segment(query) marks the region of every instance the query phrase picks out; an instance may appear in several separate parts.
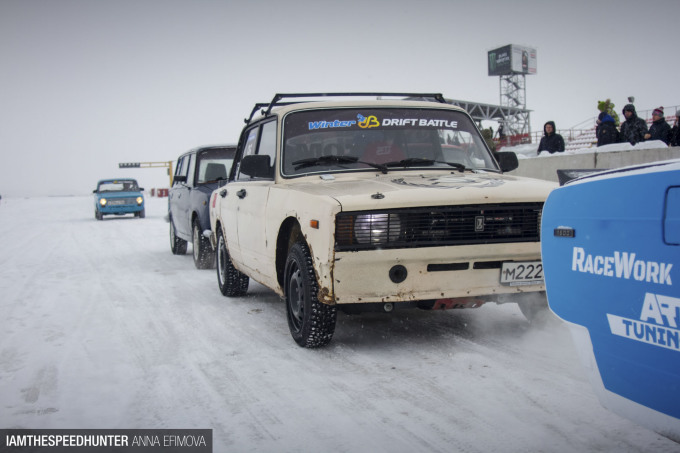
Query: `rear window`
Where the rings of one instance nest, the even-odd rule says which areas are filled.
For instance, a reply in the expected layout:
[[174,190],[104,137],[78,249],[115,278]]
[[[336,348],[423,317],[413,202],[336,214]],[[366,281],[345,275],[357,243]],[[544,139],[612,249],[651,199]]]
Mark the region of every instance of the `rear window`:
[[284,176],[293,177],[313,173],[375,170],[375,168],[399,169],[450,168],[451,164],[462,165],[466,168],[499,171],[497,166],[476,127],[469,117],[462,112],[438,109],[413,109],[407,108],[359,109],[338,109],[314,110],[289,113],[284,120],[284,140],[282,152],[282,172]]
[[197,179],[197,184],[203,184],[223,180],[227,180],[234,158],[235,148],[209,148],[211,149],[202,150],[197,153],[198,170]]

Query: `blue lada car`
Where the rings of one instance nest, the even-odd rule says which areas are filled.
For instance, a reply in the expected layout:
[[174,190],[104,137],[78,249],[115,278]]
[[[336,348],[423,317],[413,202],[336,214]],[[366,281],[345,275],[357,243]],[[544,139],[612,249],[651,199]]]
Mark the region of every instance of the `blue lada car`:
[[98,220],[102,220],[104,215],[115,215],[134,214],[135,217],[145,218],[145,210],[144,197],[142,192],[144,189],[139,187],[135,179],[126,178],[128,179],[107,179],[101,180],[97,183],[97,187],[94,191],[95,217]]

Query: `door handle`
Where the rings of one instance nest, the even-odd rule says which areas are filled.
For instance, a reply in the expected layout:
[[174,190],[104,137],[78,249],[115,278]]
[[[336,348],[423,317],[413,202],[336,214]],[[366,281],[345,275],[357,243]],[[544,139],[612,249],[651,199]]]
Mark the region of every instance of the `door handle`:
[[241,199],[245,198],[246,194],[246,190],[244,189],[242,189],[237,192],[237,196]]

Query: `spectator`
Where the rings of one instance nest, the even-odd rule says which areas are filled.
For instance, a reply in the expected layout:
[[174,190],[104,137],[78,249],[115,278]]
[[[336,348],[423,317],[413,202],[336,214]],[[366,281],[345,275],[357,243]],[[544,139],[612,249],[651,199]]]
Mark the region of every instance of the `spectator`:
[[662,141],[668,145],[670,140],[671,127],[665,120],[663,107],[660,107],[656,109],[655,108],[652,114],[653,122],[647,134],[645,134],[645,140],[658,140]]
[[621,125],[620,132],[620,138],[621,142],[628,142],[634,145],[639,142],[642,142],[647,131],[647,125],[645,121],[637,116],[635,108],[633,104],[627,104],[623,109],[623,114],[626,119]]
[[670,135],[670,146],[680,146],[680,110],[677,110],[676,115],[675,125],[672,127]]
[[494,141],[493,140],[493,132],[492,128],[488,128],[490,129],[482,129],[482,135],[488,147],[494,154],[496,150],[496,146]]
[[565,146],[563,138],[561,135],[556,133],[556,129],[554,121],[547,121],[544,126],[544,135],[541,139],[538,149],[538,155],[543,151],[547,151],[552,154],[556,152],[562,152],[565,150]]
[[614,119],[607,112],[603,112],[598,116],[596,131],[597,143],[597,147],[605,145],[619,142],[619,132],[616,127]]
[[498,135],[498,137],[501,141],[505,138],[504,127],[502,123],[501,123],[497,131]]

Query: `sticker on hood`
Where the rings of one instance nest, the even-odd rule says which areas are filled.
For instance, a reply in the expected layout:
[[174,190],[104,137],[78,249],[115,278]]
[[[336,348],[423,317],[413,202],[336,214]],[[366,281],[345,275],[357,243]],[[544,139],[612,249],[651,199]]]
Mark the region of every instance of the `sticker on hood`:
[[492,177],[472,176],[468,175],[462,176],[451,175],[443,177],[423,178],[416,181],[414,179],[398,178],[391,181],[396,184],[404,185],[414,187],[423,187],[447,189],[455,189],[472,187],[477,188],[484,188],[497,187],[506,184],[504,180]]

